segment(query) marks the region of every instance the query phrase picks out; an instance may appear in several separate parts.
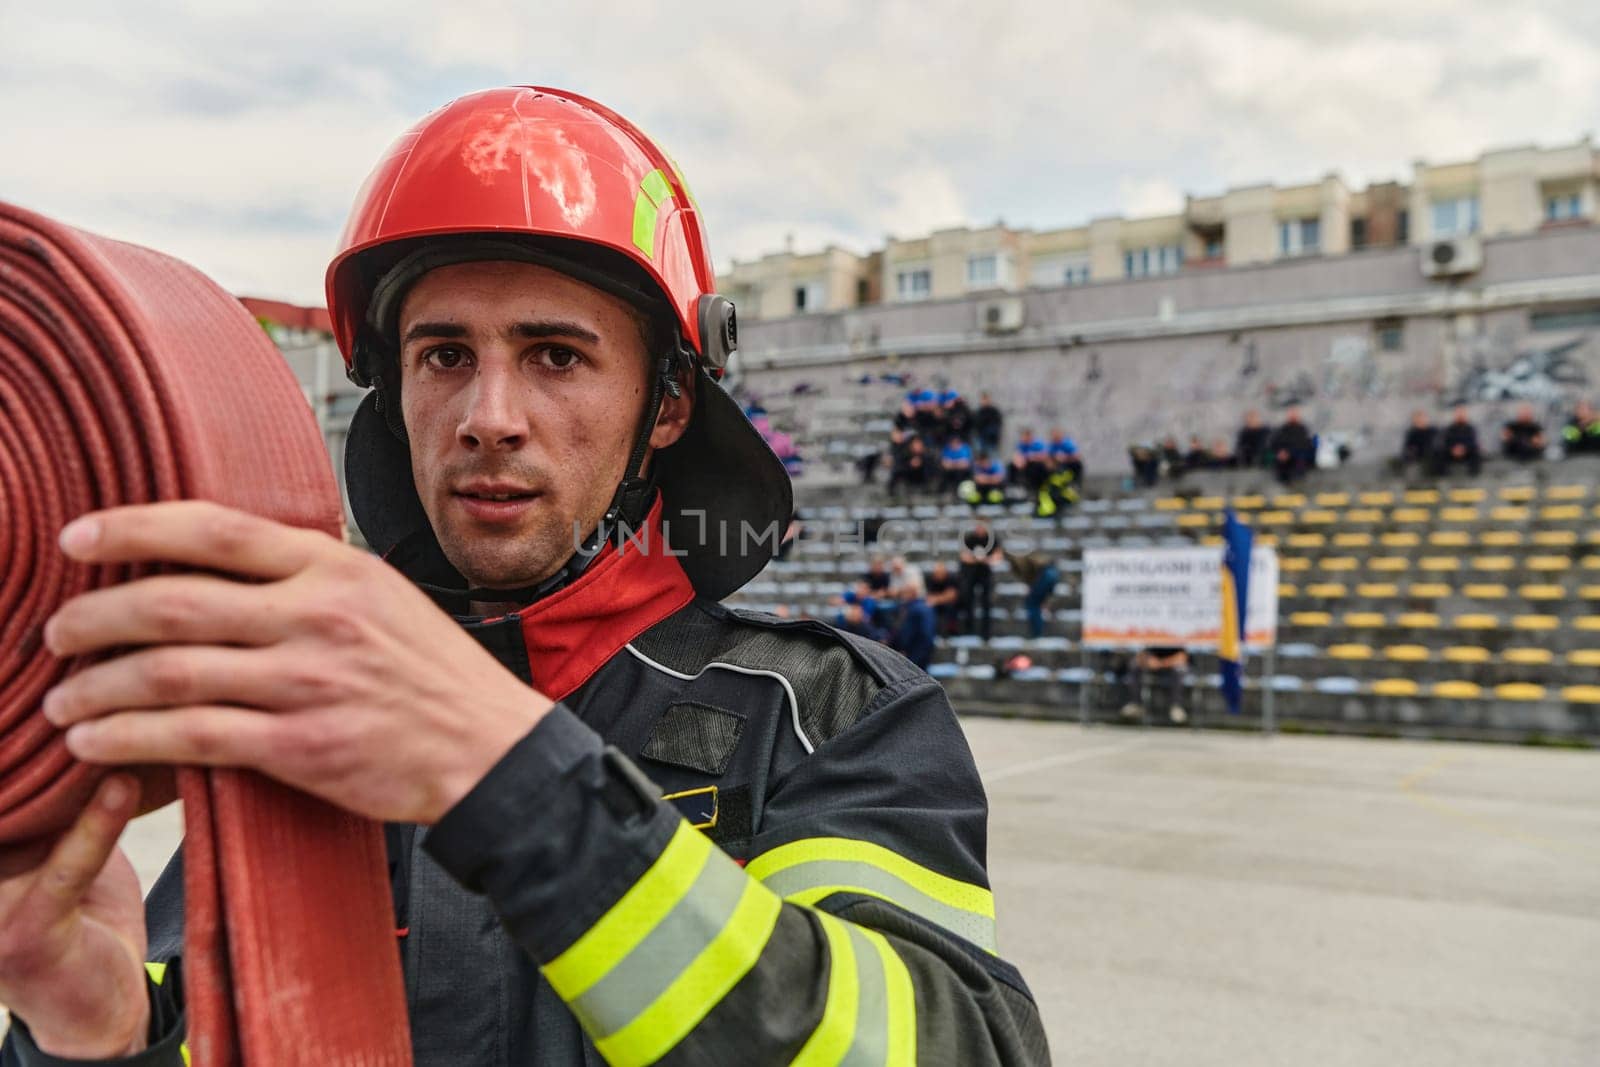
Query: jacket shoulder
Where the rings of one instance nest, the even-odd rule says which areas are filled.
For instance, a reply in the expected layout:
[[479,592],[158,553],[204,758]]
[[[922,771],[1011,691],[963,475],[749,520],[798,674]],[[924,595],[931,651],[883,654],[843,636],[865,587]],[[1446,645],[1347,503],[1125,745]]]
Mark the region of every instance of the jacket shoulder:
[[814,747],[852,727],[882,690],[925,675],[902,656],[878,643],[811,619],[784,619],[764,612],[736,609],[699,598],[636,638],[631,644],[650,659],[690,677],[719,666],[741,672],[780,677],[793,693],[800,725]]

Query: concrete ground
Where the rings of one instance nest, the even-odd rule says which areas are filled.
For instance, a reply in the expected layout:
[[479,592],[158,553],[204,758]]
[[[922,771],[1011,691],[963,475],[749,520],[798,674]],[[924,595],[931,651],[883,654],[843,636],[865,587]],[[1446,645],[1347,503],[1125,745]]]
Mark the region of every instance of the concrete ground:
[[[971,718],[964,722],[992,801],[990,864],[999,909],[1002,952],[1023,970],[1042,1006],[1057,1064],[1127,1067],[1296,1064],[1587,1067],[1600,1061],[1600,756],[1591,753],[1464,744],[1309,737],[1260,737]],[[125,841],[146,885],[159,871],[178,834],[177,812],[170,808],[138,822]]]

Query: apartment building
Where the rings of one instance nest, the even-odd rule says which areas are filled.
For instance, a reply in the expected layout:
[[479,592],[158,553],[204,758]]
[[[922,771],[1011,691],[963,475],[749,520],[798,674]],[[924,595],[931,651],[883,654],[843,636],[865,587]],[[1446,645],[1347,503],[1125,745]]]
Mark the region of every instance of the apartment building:
[[886,239],[883,248],[865,257],[834,246],[815,254],[776,253],[748,263],[735,262],[720,283],[749,320],[769,319],[883,303],[911,303],[977,294],[1157,277],[1188,271],[1249,266],[1311,256],[1335,256],[1362,249],[1428,245],[1443,240],[1528,234],[1545,228],[1590,223],[1600,217],[1600,152],[1589,136],[1574,144],[1552,148],[1524,147],[1492,150],[1471,161],[1441,164],[1417,161],[1411,182],[1383,182],[1352,190],[1336,173],[1312,183],[1290,186],[1265,184],[1233,188],[1214,196],[1188,196],[1180,214],[1142,218],[1102,217],[1080,226],[1048,230],[1013,229],[999,223],[988,227],[943,229],[922,237]]

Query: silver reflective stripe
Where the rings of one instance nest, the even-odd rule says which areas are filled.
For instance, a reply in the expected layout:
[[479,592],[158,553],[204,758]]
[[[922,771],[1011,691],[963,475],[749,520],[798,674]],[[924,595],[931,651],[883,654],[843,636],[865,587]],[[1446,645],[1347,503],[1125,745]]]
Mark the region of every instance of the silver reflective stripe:
[[749,881],[743,870],[715,849],[680,901],[626,957],[569,1005],[588,1033],[598,1039],[614,1034],[652,1005],[727,926]]
[[813,860],[786,868],[764,878],[764,883],[781,897],[788,898],[811,890],[862,891],[885,898],[905,909],[993,953],[997,951],[997,938],[994,920],[974,912],[952,906],[929,896],[895,875],[873,864],[840,860]]
[[841,1067],[884,1067],[888,1053],[888,998],[882,958],[874,947],[854,924],[846,924],[857,967],[859,994],[855,1036],[847,1053],[841,1061]]

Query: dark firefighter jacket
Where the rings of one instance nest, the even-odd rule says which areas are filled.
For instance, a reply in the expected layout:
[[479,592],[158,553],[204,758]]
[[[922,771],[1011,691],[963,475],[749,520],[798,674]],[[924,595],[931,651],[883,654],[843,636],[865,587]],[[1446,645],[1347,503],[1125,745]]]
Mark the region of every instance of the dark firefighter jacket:
[[[418,1065],[779,1064],[1046,1064],[1049,1058],[1038,1012],[1021,977],[997,952],[994,906],[985,870],[987,800],[961,729],[940,686],[893,651],[818,623],[737,612],[695,597],[675,558],[630,547],[605,553],[574,585],[511,616],[463,623],[510,670],[561,702],[435,827],[388,826],[389,853],[415,1058]],[[153,1048],[125,1063],[178,1066],[182,1059],[182,853],[149,894]],[[33,1047],[22,1025],[0,1059],[6,1067],[59,1063]]]

